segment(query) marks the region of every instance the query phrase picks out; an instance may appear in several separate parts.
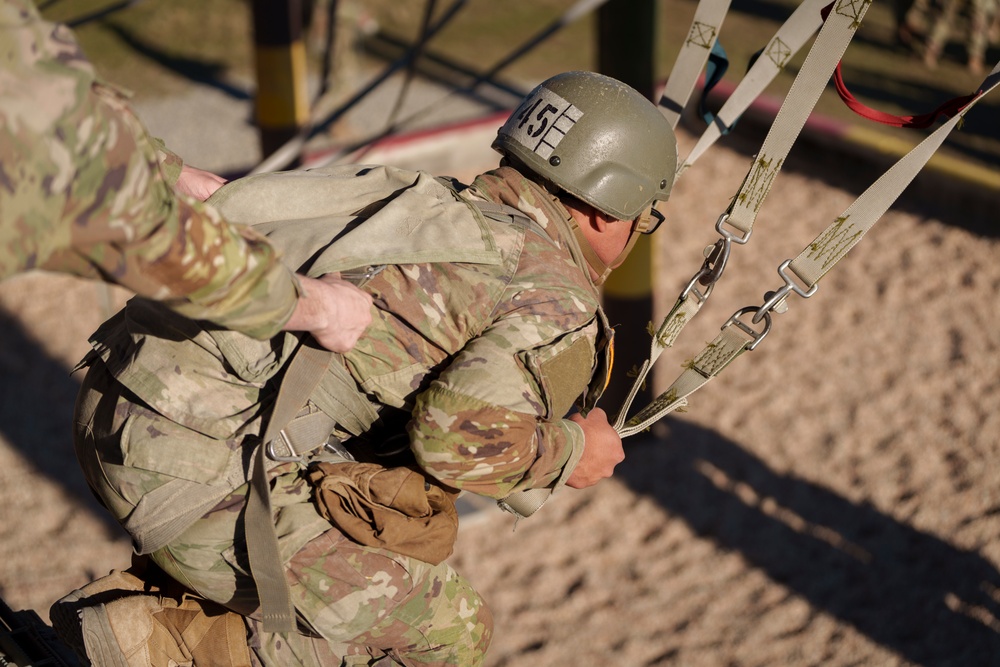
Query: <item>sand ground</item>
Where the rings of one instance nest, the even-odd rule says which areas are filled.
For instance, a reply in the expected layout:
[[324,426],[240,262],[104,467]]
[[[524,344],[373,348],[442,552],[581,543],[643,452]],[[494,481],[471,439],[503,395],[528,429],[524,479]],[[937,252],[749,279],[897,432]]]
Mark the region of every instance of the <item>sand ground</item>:
[[[1000,267],[994,215],[931,205],[938,183],[926,178],[917,185],[922,197],[906,197],[824,281],[813,299],[794,298],[765,341],[692,398],[690,407],[650,433],[626,441],[627,458],[614,478],[592,489],[559,493],[539,514],[517,524],[496,510],[485,511],[463,525],[453,563],[473,581],[492,607],[497,627],[489,667],[588,665],[800,666],[1000,664],[1000,320],[996,305]],[[118,290],[67,277],[28,274],[0,284],[0,590],[11,607],[45,611],[63,593],[129,561],[130,544],[91,499],[70,450],[70,414],[79,378],[68,373],[86,349],[85,338],[126,296]],[[727,274],[698,319],[659,363],[657,386],[662,388],[739,307],[760,304],[763,292],[782,285],[774,269],[784,259],[794,257],[871,182],[869,169],[805,146],[792,155],[762,211],[750,245],[736,249]],[[664,310],[701,263],[701,249],[718,238],[711,229],[748,168],[751,143],[714,148],[677,186],[657,248],[656,309]]]

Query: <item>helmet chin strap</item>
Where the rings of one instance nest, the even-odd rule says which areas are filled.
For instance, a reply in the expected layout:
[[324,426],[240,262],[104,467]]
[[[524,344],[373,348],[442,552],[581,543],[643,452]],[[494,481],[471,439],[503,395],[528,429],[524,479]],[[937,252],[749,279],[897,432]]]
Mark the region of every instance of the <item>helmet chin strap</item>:
[[630,234],[630,236],[624,248],[618,256],[610,265],[608,271],[616,269],[622,265],[632,250],[641,234],[633,228]]
[[[626,245],[616,258],[609,264],[605,263],[597,254],[584,234],[574,216],[569,211],[566,203],[562,201],[560,188],[543,179],[539,179],[538,183],[549,195],[554,203],[566,210],[566,219],[577,241],[586,262],[595,275],[594,284],[599,287],[604,283],[611,272],[623,263],[641,235],[641,229],[645,228],[644,221],[648,222],[648,211],[640,218],[640,225],[634,224]],[[516,167],[515,163],[504,157],[501,161],[501,165],[512,164]]]
[[613,270],[619,267],[625,260],[638,240],[640,233],[633,229],[625,246],[619,254],[610,264],[606,264],[597,254],[584,234],[573,216],[569,214],[568,221],[588,265],[595,275],[594,283],[597,287],[602,285]]

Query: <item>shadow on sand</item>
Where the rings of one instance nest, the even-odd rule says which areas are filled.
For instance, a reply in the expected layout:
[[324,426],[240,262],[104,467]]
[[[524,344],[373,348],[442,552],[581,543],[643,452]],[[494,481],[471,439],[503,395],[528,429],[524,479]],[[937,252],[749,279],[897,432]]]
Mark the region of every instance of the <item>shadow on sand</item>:
[[42,473],[60,485],[84,507],[91,511],[107,527],[109,536],[122,536],[121,528],[99,504],[91,492],[77,463],[72,444],[72,418],[79,382],[62,363],[52,359],[25,332],[18,321],[0,309],[0,432],[11,446]]
[[[992,664],[1000,653],[1000,573],[993,564],[975,552],[963,550],[897,520],[868,505],[854,503],[821,486],[775,471],[740,446],[716,433],[679,420],[670,420],[670,439],[638,441],[615,474],[636,492],[653,497],[669,512],[724,550],[737,551],[750,563],[816,607],[854,627],[875,642],[917,664],[931,667]],[[649,475],[650,468],[659,471],[655,478]]]

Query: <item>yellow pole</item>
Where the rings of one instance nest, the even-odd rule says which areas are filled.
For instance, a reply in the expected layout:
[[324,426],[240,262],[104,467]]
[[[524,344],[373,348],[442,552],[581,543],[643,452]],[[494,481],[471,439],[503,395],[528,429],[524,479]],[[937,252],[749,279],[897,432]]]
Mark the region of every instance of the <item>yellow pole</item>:
[[306,52],[302,34],[303,14],[301,0],[253,0],[253,11],[257,84],[256,115],[263,157],[268,156],[296,134],[308,120],[308,97],[306,81]]

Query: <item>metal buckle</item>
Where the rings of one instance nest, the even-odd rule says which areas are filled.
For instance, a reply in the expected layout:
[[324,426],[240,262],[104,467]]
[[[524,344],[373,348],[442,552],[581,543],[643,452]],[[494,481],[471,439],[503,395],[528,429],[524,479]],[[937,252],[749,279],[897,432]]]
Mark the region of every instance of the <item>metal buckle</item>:
[[[679,299],[683,299],[693,292],[702,302],[706,300],[723,273],[731,251],[731,240],[725,237],[720,239],[712,246],[706,247],[706,259],[700,269],[692,278],[679,297]],[[703,293],[694,286],[697,283],[707,288]]]
[[791,277],[786,272],[789,267],[792,260],[785,260],[778,268],[778,273],[786,284],[774,292],[769,292],[765,296],[765,301],[753,319],[753,323],[759,322],[764,313],[777,312],[783,312],[776,309],[792,291],[804,298],[809,298],[818,290],[818,284],[814,284],[807,290],[797,285]]
[[677,300],[685,300],[689,295],[693,294],[702,302],[706,301],[711,294],[714,288],[714,283],[709,285],[703,292],[696,287],[700,282],[700,280],[704,274],[704,269],[695,274],[681,293]]
[[277,462],[289,462],[302,463],[304,459],[303,455],[284,456],[278,455],[274,449],[274,442],[280,437],[284,443],[289,452],[295,453],[295,450],[283,428],[279,433],[277,437],[268,442],[265,448],[265,452],[268,458]]
[[731,239],[724,237],[718,240],[706,258],[699,281],[703,286],[710,286],[715,284],[720,278],[724,271],[731,252]]
[[737,236],[723,227],[730,216],[728,212],[721,215],[718,219],[715,228],[718,233],[724,238],[732,242],[742,245],[746,244],[751,236],[752,229],[741,236]]
[[[769,332],[771,327],[771,317],[770,313],[756,306],[749,306],[741,309],[734,313],[726,323],[722,327],[723,330],[731,326],[735,325],[752,338],[753,342],[747,347],[747,351],[751,351],[755,349],[766,336]],[[751,322],[755,324],[760,321],[758,315],[765,320],[765,325],[762,331],[757,331],[738,318],[751,311],[757,313]]]

